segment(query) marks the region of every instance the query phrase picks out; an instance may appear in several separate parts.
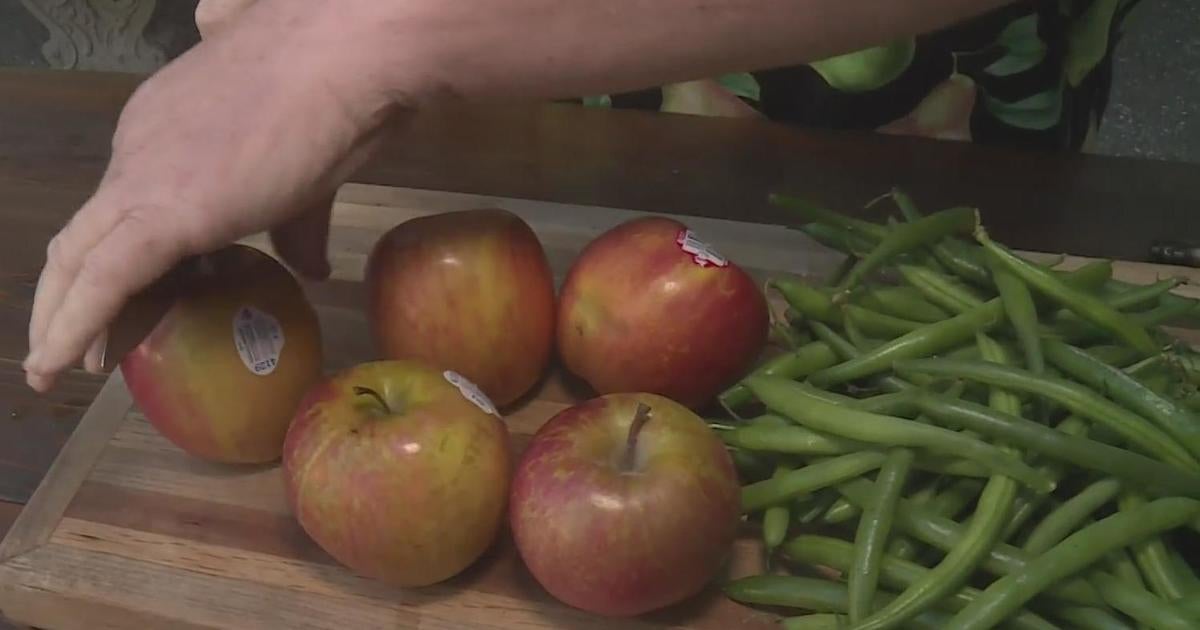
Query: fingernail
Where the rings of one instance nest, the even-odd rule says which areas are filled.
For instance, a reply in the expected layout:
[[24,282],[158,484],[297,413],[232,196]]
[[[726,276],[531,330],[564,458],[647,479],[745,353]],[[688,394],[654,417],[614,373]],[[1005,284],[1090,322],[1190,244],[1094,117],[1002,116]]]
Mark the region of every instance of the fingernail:
[[40,351],[36,349],[31,351],[22,364],[23,368],[26,372],[29,372],[33,366],[37,365],[40,358]]
[[44,392],[48,390],[52,384],[53,380],[52,378],[41,374],[33,373],[28,373],[26,379],[27,385],[36,391],[40,392]]

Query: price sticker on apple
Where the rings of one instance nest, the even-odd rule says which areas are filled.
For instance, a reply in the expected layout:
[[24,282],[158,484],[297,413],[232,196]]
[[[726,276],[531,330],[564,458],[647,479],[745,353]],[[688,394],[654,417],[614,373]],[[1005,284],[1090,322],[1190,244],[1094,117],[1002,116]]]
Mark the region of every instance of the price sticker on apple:
[[486,413],[500,417],[497,409],[491,401],[473,382],[456,372],[447,369],[443,374],[447,381],[459,389],[460,392],[464,397]]
[[282,328],[277,319],[268,313],[251,306],[242,306],[233,317],[233,336],[236,349],[245,367],[253,373],[262,376],[272,373],[277,367],[285,339]]
[[701,240],[689,229],[680,230],[676,238],[676,242],[684,252],[692,256],[694,262],[701,267],[727,267],[729,261],[714,250],[709,244]]

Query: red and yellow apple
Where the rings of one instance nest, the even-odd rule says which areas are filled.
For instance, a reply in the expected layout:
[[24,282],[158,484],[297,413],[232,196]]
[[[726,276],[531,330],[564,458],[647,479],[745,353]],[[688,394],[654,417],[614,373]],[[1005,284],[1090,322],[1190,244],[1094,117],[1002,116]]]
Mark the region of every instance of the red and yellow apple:
[[512,460],[506,427],[485,396],[459,375],[415,361],[375,361],[355,366],[321,381],[306,396],[287,435],[282,465],[288,502],[301,527],[327,554],[361,575],[402,587],[418,587],[440,582],[464,570],[486,551],[504,523]]
[[665,397],[644,393],[621,393],[597,397],[561,411],[540,428],[519,461],[513,478],[509,506],[510,525],[520,556],[536,580],[555,598],[580,609],[608,616],[634,616],[675,604],[701,591],[728,558],[740,521],[740,489],[732,459],[721,441],[696,413]]
[[119,367],[134,401],[157,431],[188,454],[207,460],[225,463],[261,463],[279,459],[287,428],[304,393],[320,377],[322,364],[321,334],[318,318],[299,283],[285,267],[265,252],[237,243],[191,260],[172,271],[176,288],[169,307],[141,343],[123,357]]
[[558,349],[565,367],[588,383],[597,393],[646,392],[661,394],[695,409],[711,401],[719,392],[745,374],[766,344],[770,324],[765,296],[751,276],[698,239],[683,223],[671,218],[656,216],[629,220],[601,234],[581,251],[568,273],[561,288],[557,328]]
[[497,406],[506,407],[529,391],[543,375],[553,353],[555,307],[554,280],[545,253],[536,235],[524,221],[507,210],[487,208],[430,215],[409,220],[392,228],[379,239],[369,257],[366,273],[369,296],[368,314],[375,339],[384,358],[423,360],[439,368],[455,370],[478,385]]

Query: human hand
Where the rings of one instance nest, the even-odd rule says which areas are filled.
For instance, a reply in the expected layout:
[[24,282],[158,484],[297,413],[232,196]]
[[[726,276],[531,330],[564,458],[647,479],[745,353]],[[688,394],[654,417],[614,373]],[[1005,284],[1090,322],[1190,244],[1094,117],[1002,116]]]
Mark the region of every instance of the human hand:
[[149,78],[126,104],[114,135],[111,160],[94,194],[51,241],[35,295],[29,331],[30,352],[24,364],[29,385],[40,392],[50,389],[59,373],[81,360],[88,371],[99,371],[107,327],[128,300],[187,257],[212,250],[254,233],[269,229],[279,255],[300,274],[319,279],[330,273],[324,252],[331,201],[338,185],[364,160],[381,125],[393,114],[397,104],[377,83],[370,51],[359,51],[353,43],[366,21],[354,21],[373,4],[282,0],[261,0],[218,28],[206,28],[205,40]]

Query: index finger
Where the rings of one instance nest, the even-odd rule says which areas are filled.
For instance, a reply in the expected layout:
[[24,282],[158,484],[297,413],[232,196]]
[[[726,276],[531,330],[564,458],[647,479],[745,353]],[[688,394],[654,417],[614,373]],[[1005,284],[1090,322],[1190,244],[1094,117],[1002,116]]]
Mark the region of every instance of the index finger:
[[188,252],[186,243],[164,223],[154,224],[134,213],[124,215],[113,229],[87,253],[79,270],[64,295],[60,306],[52,314],[42,341],[26,362],[27,383],[36,390],[45,391],[51,387],[57,375],[79,361],[89,345],[108,325],[129,297],[165,273]]
[[105,202],[96,195],[87,201],[52,239],[47,247],[45,264],[38,280],[30,318],[28,340],[30,353],[36,350],[44,337],[53,313],[58,309],[65,294],[77,275],[88,252],[110,232],[120,217],[118,207]]

